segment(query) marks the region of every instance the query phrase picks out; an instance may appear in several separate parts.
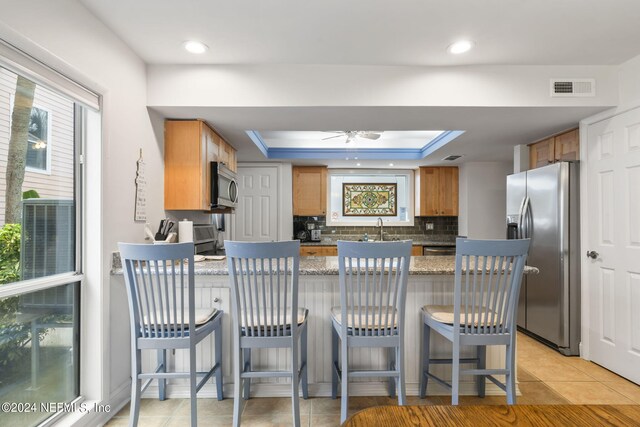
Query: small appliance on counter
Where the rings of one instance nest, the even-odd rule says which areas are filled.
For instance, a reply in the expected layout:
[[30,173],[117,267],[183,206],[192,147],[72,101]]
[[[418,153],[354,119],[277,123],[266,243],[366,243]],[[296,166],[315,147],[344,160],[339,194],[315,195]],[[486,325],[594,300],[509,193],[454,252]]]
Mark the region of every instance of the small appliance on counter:
[[204,255],[216,255],[217,243],[215,231],[215,226],[211,224],[193,224],[193,238],[195,249],[195,254]]
[[316,224],[312,223],[306,223],[306,227],[308,231],[307,237],[309,241],[319,242],[321,239],[321,234],[320,230],[316,228]]
[[309,234],[306,229],[304,222],[298,221],[294,221],[293,228],[293,238],[304,242],[309,240]]

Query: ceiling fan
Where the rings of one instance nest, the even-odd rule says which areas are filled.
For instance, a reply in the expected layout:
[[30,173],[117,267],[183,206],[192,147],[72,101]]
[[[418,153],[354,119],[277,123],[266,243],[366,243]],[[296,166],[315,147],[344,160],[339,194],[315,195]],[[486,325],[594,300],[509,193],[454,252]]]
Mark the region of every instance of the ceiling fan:
[[372,140],[376,140],[380,138],[382,131],[324,131],[331,133],[336,133],[340,134],[321,139],[326,140],[346,136],[346,140],[345,143],[348,143],[352,141],[356,138],[363,138]]

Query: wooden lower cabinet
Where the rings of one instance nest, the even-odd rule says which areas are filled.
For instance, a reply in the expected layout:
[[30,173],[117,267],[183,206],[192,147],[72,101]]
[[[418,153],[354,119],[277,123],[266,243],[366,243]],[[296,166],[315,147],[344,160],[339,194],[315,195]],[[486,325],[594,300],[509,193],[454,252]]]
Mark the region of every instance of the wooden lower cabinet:
[[300,256],[337,256],[337,246],[331,246],[316,245],[312,246],[300,246]]
[[[300,256],[337,256],[337,246],[325,245],[317,245],[312,246],[300,246]],[[422,245],[413,245],[411,253],[412,256],[423,256],[423,249]]]

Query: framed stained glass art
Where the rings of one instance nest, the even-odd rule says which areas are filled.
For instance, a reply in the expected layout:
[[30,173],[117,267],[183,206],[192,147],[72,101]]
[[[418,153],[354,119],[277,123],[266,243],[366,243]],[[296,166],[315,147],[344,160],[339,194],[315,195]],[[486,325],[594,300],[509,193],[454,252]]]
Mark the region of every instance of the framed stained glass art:
[[373,183],[343,183],[343,216],[396,216],[397,212],[397,183],[392,183],[377,184]]

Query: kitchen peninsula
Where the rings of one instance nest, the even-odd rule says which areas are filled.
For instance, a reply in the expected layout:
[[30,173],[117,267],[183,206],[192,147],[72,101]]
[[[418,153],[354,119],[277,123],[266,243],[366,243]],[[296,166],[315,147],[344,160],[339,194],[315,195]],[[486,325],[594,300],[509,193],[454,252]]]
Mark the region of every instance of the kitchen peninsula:
[[[330,346],[331,334],[330,309],[339,304],[338,258],[333,256],[323,257],[300,257],[299,271],[299,305],[309,309],[308,366],[310,396],[331,396],[331,377]],[[417,395],[418,387],[419,334],[421,322],[420,309],[426,304],[451,304],[453,300],[453,290],[455,263],[455,256],[412,256],[410,263],[406,310],[406,333],[405,342],[407,395]],[[229,298],[227,260],[197,262],[195,267],[196,303],[200,308],[212,306],[225,311],[223,323],[224,333],[223,344],[225,393],[230,397],[232,380]],[[381,349],[359,348],[353,350],[350,357],[357,368],[381,369],[387,362],[387,353]],[[256,396],[290,396],[290,386],[282,379],[267,379],[252,382],[252,393]],[[350,386],[350,392],[354,395],[387,395],[386,381],[353,382]],[[257,365],[284,366],[288,358],[284,350],[270,350],[256,351],[253,361]],[[487,366],[504,366],[504,347],[488,347],[487,352]],[[444,357],[451,352],[451,346],[434,333],[431,345],[438,357]],[[198,356],[205,367],[213,355],[213,341],[209,339],[201,344],[202,349]],[[115,260],[112,272],[112,286],[124,286],[122,271],[116,256]],[[175,382],[169,389],[169,397],[188,397],[188,386]],[[475,378],[462,377],[461,394],[475,395]],[[175,352],[170,363],[187,368],[188,360],[185,353]],[[447,395],[448,391],[431,380],[427,394]],[[434,374],[450,379],[450,368],[444,365],[436,365],[433,369]],[[145,360],[144,370],[151,369],[155,364],[155,352]],[[504,394],[495,385],[487,382],[487,394]],[[214,396],[214,386],[208,383],[202,392],[203,396]],[[157,397],[157,390],[153,383],[145,395],[149,397]],[[535,274],[539,271],[534,267],[525,267],[525,274]],[[463,357],[473,357],[474,350],[463,350]]]

